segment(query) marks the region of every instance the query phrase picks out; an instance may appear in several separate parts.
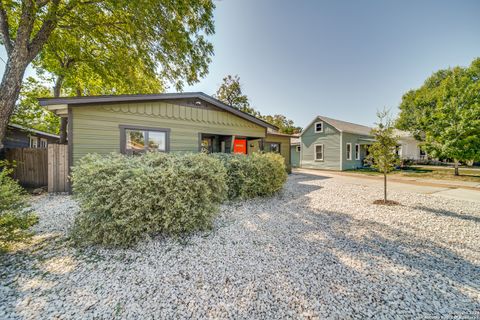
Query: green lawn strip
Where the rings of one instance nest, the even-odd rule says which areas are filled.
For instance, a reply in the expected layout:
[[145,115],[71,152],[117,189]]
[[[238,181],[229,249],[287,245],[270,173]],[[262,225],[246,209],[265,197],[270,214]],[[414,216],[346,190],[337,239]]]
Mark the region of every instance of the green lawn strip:
[[[398,169],[394,170],[391,174],[398,176],[417,178],[433,179],[446,180],[469,181],[474,182],[480,182],[480,168],[460,168],[460,176],[454,176],[453,171],[455,169],[448,167],[441,167],[417,166],[414,166],[403,169]],[[348,172],[359,173],[373,176],[382,174],[381,173],[371,168],[362,168],[358,169],[347,170]]]

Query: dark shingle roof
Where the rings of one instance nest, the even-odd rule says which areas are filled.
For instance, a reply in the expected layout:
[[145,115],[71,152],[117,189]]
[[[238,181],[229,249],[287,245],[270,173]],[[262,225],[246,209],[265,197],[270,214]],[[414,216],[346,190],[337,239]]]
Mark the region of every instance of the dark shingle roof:
[[278,128],[273,125],[224,103],[217,99],[202,92],[183,92],[181,93],[142,94],[122,95],[85,96],[81,97],[42,98],[38,99],[41,106],[56,105],[65,104],[71,106],[75,106],[106,103],[120,103],[146,101],[154,101],[175,99],[188,98],[195,98],[203,100],[222,109],[261,126],[267,128],[278,130]]
[[372,129],[371,127],[366,126],[353,123],[335,119],[323,116],[318,116],[316,117],[331,125],[341,132],[345,132],[364,135],[371,135],[370,133]]

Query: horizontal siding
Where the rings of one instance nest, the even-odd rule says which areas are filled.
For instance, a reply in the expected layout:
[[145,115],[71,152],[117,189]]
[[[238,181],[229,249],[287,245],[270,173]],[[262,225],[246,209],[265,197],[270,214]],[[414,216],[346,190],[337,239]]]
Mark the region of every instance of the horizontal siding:
[[291,162],[291,166],[294,167],[299,167],[300,163],[300,152],[297,151],[297,146],[295,145],[293,146],[291,146],[291,158],[290,156]]
[[120,132],[119,125],[125,125],[164,128],[170,128],[170,152],[198,152],[198,133],[207,133],[225,135],[233,135],[264,138],[265,134],[265,128],[224,111],[176,105],[163,102],[150,102],[143,103],[116,105],[100,105],[76,107],[72,107],[73,153],[73,163],[88,153],[95,153],[106,154],[120,151]]
[[[304,133],[302,134],[301,139],[300,165],[302,168],[336,170],[340,170],[340,133],[335,128],[324,122],[324,129],[322,133],[315,133],[314,124],[306,128]],[[314,157],[315,144],[324,144],[324,161],[316,161]]]
[[[265,144],[268,144],[269,142],[276,143],[280,143],[280,154],[284,157],[286,165],[290,167],[290,137],[280,136],[267,134],[267,136],[265,140]],[[266,147],[264,151],[268,151]]]
[[[360,139],[371,139],[371,136],[360,135],[349,133],[343,132],[342,135],[343,151],[342,149],[343,154],[342,161],[342,170],[354,169],[362,167],[366,152],[366,146],[361,144],[366,142]],[[347,160],[347,143],[351,143],[352,147],[352,155],[351,160]],[[360,144],[360,160],[355,160],[355,144]]]

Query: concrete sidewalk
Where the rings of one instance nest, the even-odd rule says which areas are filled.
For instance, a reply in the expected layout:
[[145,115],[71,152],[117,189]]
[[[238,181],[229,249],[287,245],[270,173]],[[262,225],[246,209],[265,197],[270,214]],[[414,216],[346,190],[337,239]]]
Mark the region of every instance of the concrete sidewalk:
[[[473,182],[436,180],[430,179],[406,178],[388,177],[388,190],[408,191],[423,194],[435,194],[446,198],[472,201],[480,203],[480,184]],[[319,170],[303,169],[294,169],[293,173],[302,173],[334,178],[353,184],[364,185],[370,185],[383,186],[383,176],[368,176],[359,174]]]

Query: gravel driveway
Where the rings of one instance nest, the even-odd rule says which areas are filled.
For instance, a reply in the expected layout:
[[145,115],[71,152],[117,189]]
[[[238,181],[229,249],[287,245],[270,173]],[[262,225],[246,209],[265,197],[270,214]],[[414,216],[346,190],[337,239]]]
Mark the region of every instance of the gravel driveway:
[[36,199],[34,205],[40,217],[34,244],[15,253],[0,257],[0,319],[19,318],[156,318],[312,318],[410,318],[414,317],[475,319],[480,317],[480,205],[472,202],[454,201],[430,195],[406,193],[391,196],[403,206],[388,207],[372,205],[372,201],[382,196],[382,190],[372,186],[353,186],[337,180],[304,174],[290,175],[284,190],[274,198],[258,199],[224,206],[212,232],[199,234],[180,240],[157,238],[149,240],[130,250],[91,249],[83,251],[72,248],[66,239],[65,234],[77,209],[74,201],[68,196],[44,196]]

